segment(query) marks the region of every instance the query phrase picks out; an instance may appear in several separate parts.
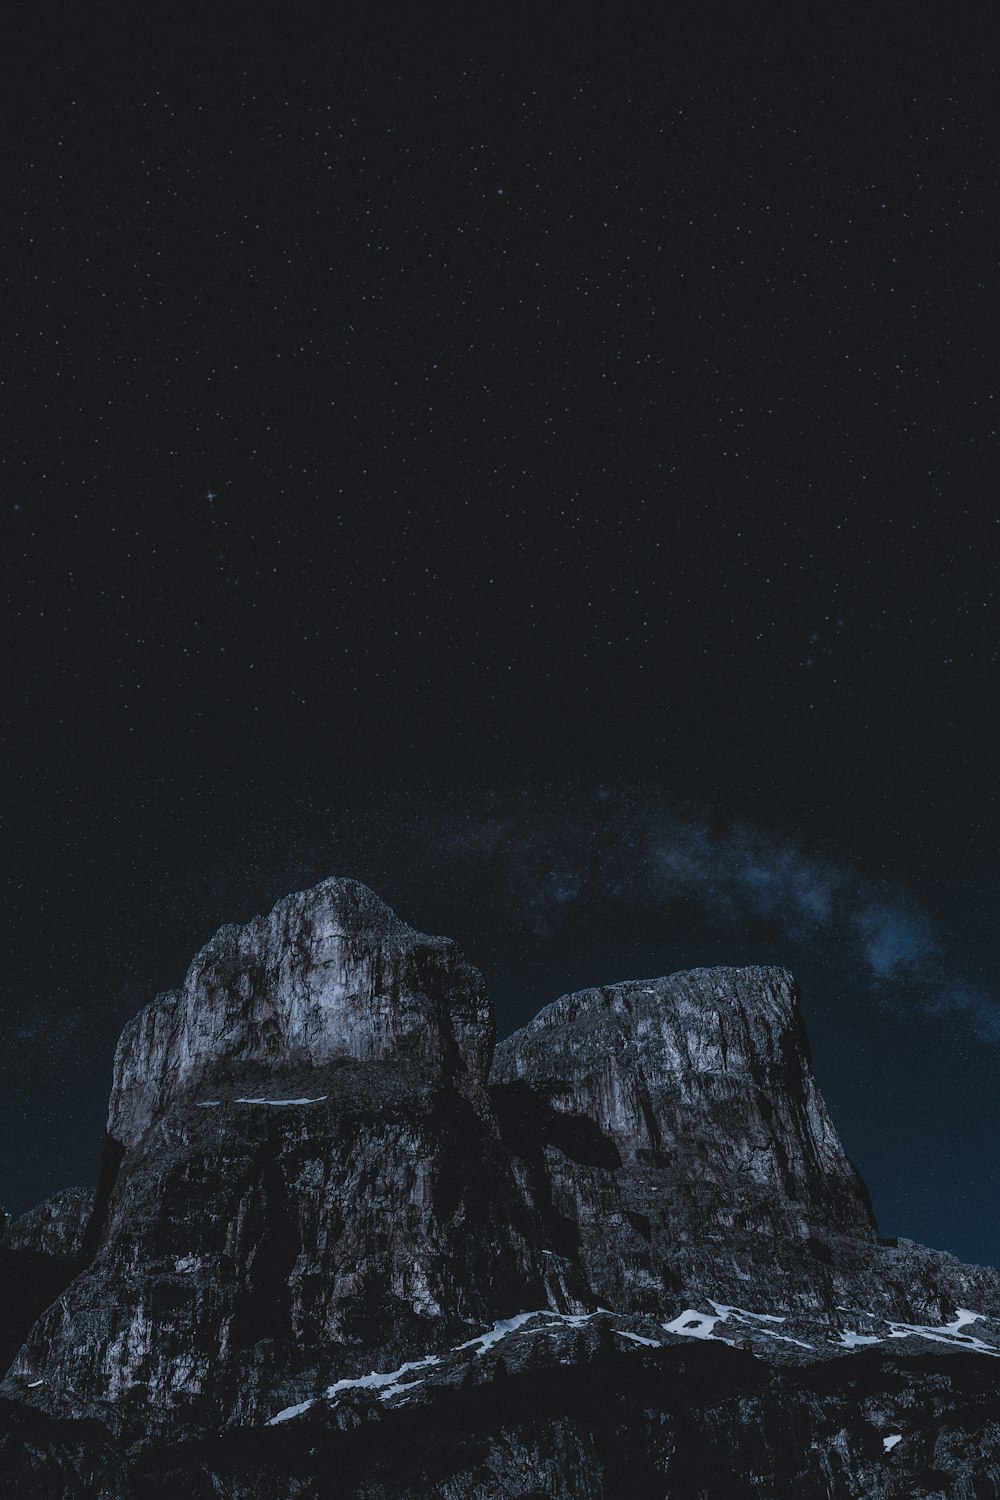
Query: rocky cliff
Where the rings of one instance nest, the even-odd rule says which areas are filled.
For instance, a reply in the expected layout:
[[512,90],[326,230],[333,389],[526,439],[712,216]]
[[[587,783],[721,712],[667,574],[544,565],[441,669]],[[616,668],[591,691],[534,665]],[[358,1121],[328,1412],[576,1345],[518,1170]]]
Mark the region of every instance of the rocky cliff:
[[[594,1297],[620,1309],[667,1312],[673,1300],[704,1290],[746,1296],[746,1282],[766,1273],[771,1291],[789,1302],[812,1291],[815,1275],[795,1273],[804,1255],[834,1234],[847,1232],[864,1244],[875,1244],[874,1216],[861,1178],[844,1154],[813,1077],[794,981],[784,970],[714,969],[584,991],[558,1000],[499,1048],[494,1062],[495,1094],[528,1197],[571,1237]],[[727,1262],[736,1274],[720,1279],[710,1247],[728,1247]],[[796,1269],[775,1262],[776,1245],[790,1252]],[[530,1117],[537,1122],[526,1144],[521,1123]]]
[[462,960],[452,941],[415,933],[366,888],[354,881],[330,880],[310,891],[294,894],[245,926],[225,925],[194,958],[181,989],[160,996],[124,1030],[117,1050],[108,1123],[109,1135],[128,1149],[136,1144],[179,1098],[258,1076],[292,1065],[314,1072],[336,1062],[385,1063],[430,1083],[455,1088],[476,1104],[481,1098],[494,1042],[494,1022],[478,973]]
[[267,918],[223,930],[195,957],[181,990],[160,997],[125,1030],[116,1055],[97,1252],[91,1264],[33,1331],[7,1379],[10,1391],[57,1416],[92,1416],[129,1435],[253,1421],[304,1390],[402,1359],[411,1348],[458,1336],[504,1312],[544,1301],[545,1264],[492,1119],[485,1084],[494,1039],[493,1020],[478,973],[462,961],[451,941],[417,934],[355,881],[330,881],[280,902]]
[[566,995],[498,1047],[481,980],[448,940],[414,932],[357,882],[330,880],[242,927],[225,927],[196,957],[180,990],[160,997],[124,1030],[116,1058],[103,1177],[95,1211],[44,1206],[5,1234],[88,1262],[34,1323],[2,1386],[0,1470],[11,1494],[254,1498],[327,1496],[333,1472],[344,1494],[379,1499],[631,1495],[1000,1495],[996,1377],[1000,1355],[1000,1274],[878,1235],[864,1183],[843,1152],[813,1076],[794,981],[779,969],[709,969]]
[[84,1265],[86,1239],[96,1196],[89,1188],[66,1189],[16,1219],[5,1211],[0,1220],[0,1320],[0,1366],[6,1369],[39,1316],[68,1285]]

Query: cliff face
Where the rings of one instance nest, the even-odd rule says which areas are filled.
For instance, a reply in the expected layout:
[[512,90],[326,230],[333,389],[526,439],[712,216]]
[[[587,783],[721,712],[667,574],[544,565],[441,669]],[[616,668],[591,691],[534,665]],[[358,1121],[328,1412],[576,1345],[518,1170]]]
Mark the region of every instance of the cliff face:
[[[815,1293],[816,1275],[796,1264],[814,1247],[842,1234],[874,1247],[875,1221],[861,1177],[845,1156],[814,1079],[794,981],[779,969],[706,969],[648,982],[624,983],[562,997],[499,1047],[494,1061],[495,1099],[528,1196],[554,1227],[568,1226],[594,1295],[613,1306],[666,1311],[679,1293],[690,1297],[707,1280],[720,1296],[747,1290],[702,1261],[719,1258],[753,1278],[752,1253],[759,1248],[774,1295],[777,1274],[785,1300]],[[527,1140],[518,1126],[530,1113],[539,1123]],[[775,1266],[775,1246],[780,1246],[796,1265]],[[712,1244],[731,1253],[710,1257]]]
[[7,1215],[7,1226],[0,1230],[0,1247],[13,1252],[60,1258],[72,1262],[80,1261],[84,1248],[84,1243],[95,1201],[94,1190],[87,1188],[72,1188],[63,1191],[16,1218]]
[[39,1316],[80,1271],[84,1262],[84,1244],[94,1205],[94,1192],[88,1188],[66,1189],[16,1219],[4,1212],[0,1228],[0,1369],[6,1369]]
[[180,990],[161,995],[126,1028],[118,1045],[108,1122],[109,1135],[127,1149],[135,1145],[178,1097],[241,1077],[267,1076],[276,1067],[320,1068],[340,1060],[408,1066],[424,1080],[457,1089],[476,1104],[480,1098],[494,1042],[494,1020],[478,973],[462,960],[451,940],[416,934],[366,888],[354,881],[330,880],[311,890],[291,895],[245,926],[224,926],[195,957]]
[[875,1228],[870,1205],[859,1175],[846,1158],[813,1077],[794,981],[784,970],[719,968],[693,971],[649,982],[625,983],[573,994],[556,1001],[497,1049],[493,1073],[496,1082],[530,1085],[560,1114],[593,1120],[629,1167],[651,1167],[666,1174],[660,1186],[712,1188],[721,1205],[754,1198],[809,1225],[863,1231]]
[[781,969],[712,969],[589,990],[558,1000],[498,1048],[480,978],[447,940],[414,933],[363,886],[338,879],[281,901],[267,917],[223,930],[197,955],[180,990],[159,998],[124,1031],[117,1054],[99,1204],[69,1194],[6,1228],[7,1255],[35,1254],[69,1267],[6,1375],[0,1419],[0,1475],[12,1493],[219,1497],[254,1500],[327,1495],[330,1472],[370,1500],[791,1493],[872,1496],[1000,1493],[966,1486],[1000,1479],[1000,1413],[990,1391],[1000,1355],[1000,1275],[906,1243],[879,1240],[864,1185],[842,1150],[813,1077],[793,980]]
[[114,1185],[103,1208],[97,1257],[33,1331],[8,1382],[31,1402],[58,1415],[94,1415],[129,1432],[248,1421],[302,1390],[403,1357],[408,1349],[461,1334],[486,1319],[544,1299],[542,1261],[490,1114],[485,1079],[493,1043],[493,1022],[478,973],[462,961],[451,941],[418,935],[355,882],[332,881],[288,899],[244,928],[226,927],[196,957],[180,992],[161,997],[124,1031],[116,1059],[107,1153]]

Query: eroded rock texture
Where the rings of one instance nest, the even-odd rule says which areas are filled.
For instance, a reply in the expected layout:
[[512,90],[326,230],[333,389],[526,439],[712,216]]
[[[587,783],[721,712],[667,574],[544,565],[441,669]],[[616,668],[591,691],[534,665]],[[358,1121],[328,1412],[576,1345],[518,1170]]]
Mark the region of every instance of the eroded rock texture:
[[549,1247],[579,1264],[593,1300],[618,1309],[669,1314],[670,1308],[705,1296],[743,1305],[827,1315],[837,1327],[839,1305],[879,1309],[892,1318],[944,1321],[965,1303],[999,1311],[1000,1279],[914,1245],[880,1242],[865,1183],[844,1153],[814,1078],[795,982],[785,970],[718,968],[588,990],[559,999],[496,1049],[494,1100],[527,1197],[547,1227]]
[[161,996],[126,1028],[118,1048],[99,1195],[66,1194],[4,1229],[0,1253],[62,1267],[6,1377],[0,1420],[0,1478],[10,1495],[255,1500],[350,1495],[358,1500],[482,1500],[628,1496],[1000,1496],[1000,1273],[878,1235],[866,1190],[840,1144],[815,1082],[793,979],[781,969],[712,969],[584,991],[557,1001],[494,1051],[494,1021],[479,977],[448,940],[415,933],[356,881],[332,880],[281,901],[268,916],[222,931],[197,955],[180,990]]
[[95,1193],[87,1188],[66,1189],[19,1217],[4,1213],[0,1231],[0,1368],[6,1369],[41,1313],[56,1299],[81,1269],[85,1259],[85,1242],[94,1205]]
[[355,882],[332,881],[290,898],[244,928],[225,927],[194,960],[181,991],[157,998],[124,1032],[116,1058],[107,1152],[114,1184],[103,1207],[99,1250],[89,1267],[34,1329],[7,1382],[23,1398],[58,1415],[92,1415],[129,1434],[255,1420],[285,1398],[358,1370],[398,1363],[408,1349],[455,1336],[505,1311],[544,1302],[544,1264],[491,1117],[484,1083],[493,1043],[493,1019],[478,976],[448,940],[417,934]]
[[240,1078],[252,1079],[292,1063],[315,1070],[337,1061],[382,1062],[407,1067],[424,1082],[455,1088],[475,1103],[480,1099],[493,1048],[494,1024],[478,972],[463,961],[452,941],[417,934],[359,882],[335,879],[280,901],[269,914],[243,926],[225,925],[195,957],[180,990],[161,995],[124,1030],[117,1050],[108,1125],[109,1134],[127,1149],[137,1143],[177,1098]]

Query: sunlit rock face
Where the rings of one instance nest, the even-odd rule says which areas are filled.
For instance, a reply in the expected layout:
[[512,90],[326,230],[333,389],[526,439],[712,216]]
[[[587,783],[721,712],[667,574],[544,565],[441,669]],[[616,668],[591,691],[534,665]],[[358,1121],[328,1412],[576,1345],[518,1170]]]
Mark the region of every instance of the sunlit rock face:
[[126,1028],[117,1052],[96,1259],[36,1327],[9,1377],[19,1395],[57,1414],[97,1415],[117,1430],[144,1431],[252,1420],[281,1393],[399,1361],[409,1349],[459,1337],[479,1322],[546,1299],[530,1218],[491,1117],[484,1085],[495,1034],[479,973],[464,962],[451,941],[417,934],[357,882],[333,880],[281,901],[268,916],[222,931],[197,955],[179,992],[161,997]]

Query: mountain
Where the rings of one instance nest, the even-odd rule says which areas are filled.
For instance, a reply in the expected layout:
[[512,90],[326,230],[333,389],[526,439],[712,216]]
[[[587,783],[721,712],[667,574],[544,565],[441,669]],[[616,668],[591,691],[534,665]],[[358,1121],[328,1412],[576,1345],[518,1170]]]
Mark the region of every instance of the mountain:
[[449,940],[416,933],[360,883],[336,878],[280,901],[267,917],[222,929],[195,958],[180,989],[160,996],[126,1028],[117,1047],[101,1185],[95,1202],[73,1194],[8,1227],[0,1245],[54,1261],[50,1307],[25,1301],[29,1321],[0,1391],[0,1472],[10,1494],[227,1497],[355,1496],[381,1500],[551,1496],[1000,1495],[1000,1273],[879,1235],[865,1185],[841,1147],[814,1078],[794,980],[782,969],[717,968],[593,989],[559,999],[499,1047],[481,978]]
[[81,1270],[89,1250],[86,1239],[96,1197],[91,1189],[78,1188],[65,1190],[16,1219],[0,1210],[0,1285],[4,1290],[0,1312],[0,1367],[6,1369],[39,1316]]

